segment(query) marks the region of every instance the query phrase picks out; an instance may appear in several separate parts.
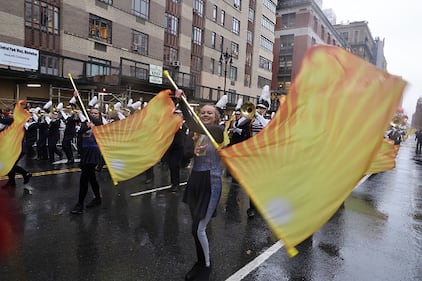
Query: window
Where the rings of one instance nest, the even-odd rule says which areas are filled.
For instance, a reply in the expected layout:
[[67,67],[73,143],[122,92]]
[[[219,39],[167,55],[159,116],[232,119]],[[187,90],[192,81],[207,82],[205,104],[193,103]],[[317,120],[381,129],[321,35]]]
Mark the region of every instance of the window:
[[280,50],[291,51],[293,50],[294,44],[294,35],[292,34],[290,35],[286,35],[280,36]]
[[149,0],[132,0],[133,6],[133,14],[139,17],[144,19],[148,19],[149,17]]
[[359,31],[357,30],[355,30],[354,37],[354,42],[357,43],[358,41],[359,35]]
[[240,30],[240,21],[238,19],[234,18],[232,20],[232,32],[236,34],[239,34]]
[[229,77],[231,81],[237,81],[237,67],[233,66],[230,66],[230,68]]
[[224,37],[222,36],[220,36],[220,50],[223,50],[224,46]]
[[234,58],[238,58],[239,50],[239,44],[235,43],[236,42],[231,42],[231,53]]
[[244,77],[244,86],[246,87],[250,87],[251,85],[251,75],[249,74],[245,74]]
[[204,4],[203,0],[194,0],[193,5],[193,12],[197,15],[202,17],[203,13],[203,8]]
[[112,5],[113,4],[113,0],[98,0],[101,2],[105,3],[109,5]]
[[327,43],[330,44],[331,44],[331,35],[329,32],[327,35]]
[[164,60],[167,64],[171,64],[173,62],[178,60],[178,50],[168,46],[164,46]]
[[265,28],[271,31],[272,32],[274,32],[274,22],[273,22],[269,19],[263,15],[261,19],[261,25]]
[[213,5],[212,15],[212,19],[215,23],[217,20],[217,6],[215,5]]
[[321,38],[323,42],[325,39],[325,28],[322,24],[321,27]]
[[294,13],[289,13],[291,14],[286,14],[282,15],[282,27],[283,29],[295,27],[296,14]]
[[38,29],[44,32],[59,34],[59,8],[47,3],[43,1],[31,0],[25,0],[25,26],[35,28],[33,29]]
[[248,21],[252,23],[254,22],[254,13],[255,11],[251,8],[249,8],[248,15]]
[[253,32],[248,30],[247,33],[247,43],[252,44],[253,42]]
[[133,51],[134,51],[142,55],[148,55],[148,42],[149,40],[148,35],[137,31],[133,30]]
[[179,21],[177,17],[173,15],[165,13],[165,31],[173,35],[177,35],[178,33],[178,25]]
[[215,48],[216,44],[216,34],[217,33],[213,32],[211,34],[211,44],[212,48]]
[[201,57],[197,56],[192,56],[191,59],[191,69],[198,72],[202,70],[202,61]]
[[217,72],[218,76],[222,76],[222,62],[220,62],[219,61],[218,66]]
[[94,39],[97,40],[108,43],[112,44],[111,29],[111,21],[104,19],[94,15],[90,14],[89,22],[90,30],[89,37]]
[[59,65],[58,58],[56,57],[54,57],[41,54],[40,57],[40,72],[43,74],[58,76],[59,73],[58,68],[58,63]]
[[90,61],[87,65],[87,76],[106,75],[110,75],[111,67],[111,62],[106,60],[90,57]]
[[314,16],[313,30],[316,32],[317,32],[318,24],[318,20],[316,16]]
[[290,75],[292,71],[292,55],[287,55],[283,56],[280,56],[279,61],[279,71],[278,69],[279,74],[286,74]]
[[267,50],[271,52],[273,51],[273,42],[272,42],[268,39],[263,36],[261,36],[260,39],[260,46]]
[[262,88],[266,85],[271,85],[271,80],[265,78],[261,76],[258,76],[258,82],[257,84],[258,88]]
[[225,12],[223,9],[221,12],[220,23],[223,27],[225,23]]
[[199,28],[195,26],[193,27],[192,36],[192,40],[194,44],[201,45],[202,43],[202,30]]
[[263,5],[273,13],[275,14],[276,12],[276,5],[273,1],[269,0],[263,0]]
[[268,59],[264,57],[260,56],[259,57],[259,67],[268,71],[271,71],[272,69],[272,61],[271,61]]
[[349,40],[349,33],[347,32],[342,32],[341,35],[342,38],[347,41]]
[[214,71],[215,63],[215,59],[211,58],[210,66],[210,70],[211,74],[215,74],[214,73],[215,69]]
[[233,0],[233,5],[236,9],[240,9],[241,5],[241,0]]

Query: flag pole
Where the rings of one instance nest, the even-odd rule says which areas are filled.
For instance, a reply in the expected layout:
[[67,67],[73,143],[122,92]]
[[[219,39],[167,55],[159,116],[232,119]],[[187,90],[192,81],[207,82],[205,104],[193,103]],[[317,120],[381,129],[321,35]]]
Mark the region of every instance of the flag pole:
[[[182,100],[185,104],[187,108],[190,112],[194,118],[195,120],[201,127],[210,140],[215,149],[219,150],[221,147],[215,140],[204,124],[202,122],[199,117],[196,113],[190,106],[187,100],[186,99],[185,95],[181,95]],[[168,79],[175,89],[177,90],[179,89],[167,70],[163,71],[164,76]]]
[[77,97],[81,105],[83,111],[89,123],[90,122],[91,122],[90,118],[83,103],[81,99],[78,91],[75,84],[73,79],[71,73],[68,73],[68,76],[72,84],[74,89],[77,93]]

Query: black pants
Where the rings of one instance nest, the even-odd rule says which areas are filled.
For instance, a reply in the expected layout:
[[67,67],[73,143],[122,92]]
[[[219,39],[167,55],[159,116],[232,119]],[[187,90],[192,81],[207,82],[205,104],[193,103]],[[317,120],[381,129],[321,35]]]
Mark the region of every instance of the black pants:
[[416,146],[416,153],[421,153],[422,143],[422,142],[418,140]]
[[66,155],[67,159],[71,161],[73,161],[74,160],[72,148],[72,144],[71,143],[73,139],[73,136],[69,136],[65,135],[62,142],[62,149]]
[[180,181],[180,174],[181,162],[183,155],[183,148],[182,146],[180,147],[173,147],[169,152],[167,155],[168,165],[169,165],[171,184],[174,186],[178,186]]
[[28,173],[25,169],[18,165],[19,160],[23,157],[24,153],[21,153],[19,157],[12,168],[7,175],[8,175],[8,183],[13,185],[17,184],[16,183],[15,179],[16,173],[23,175],[22,176],[27,174]]
[[100,198],[99,184],[98,183],[96,179],[95,168],[96,168],[96,164],[82,164],[81,166],[80,187],[78,203],[82,205],[86,196],[88,189],[88,183],[90,183],[94,194],[96,198]]

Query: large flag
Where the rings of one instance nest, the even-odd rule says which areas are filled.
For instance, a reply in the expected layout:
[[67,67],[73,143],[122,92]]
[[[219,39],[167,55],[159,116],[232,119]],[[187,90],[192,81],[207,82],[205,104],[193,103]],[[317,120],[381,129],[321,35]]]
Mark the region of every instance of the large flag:
[[30,117],[30,114],[20,105],[25,101],[21,100],[15,106],[13,113],[13,123],[7,128],[0,132],[0,176],[4,176],[11,170],[15,163],[18,159],[22,151],[22,143],[25,131],[24,126],[27,121]]
[[383,134],[395,111],[407,82],[380,70],[344,49],[332,46],[315,46],[306,53],[299,73],[291,87],[289,94],[280,101],[281,105],[270,123],[256,136],[220,151],[220,155],[231,173],[247,192],[278,238],[283,241],[289,254],[293,257],[297,252],[295,246],[304,240],[326,223],[348,196],[368,169],[383,140]]
[[182,119],[173,113],[175,108],[174,104],[169,95],[172,91],[166,90],[161,92],[148,103],[148,106],[125,119],[102,126],[94,127],[93,131],[110,174],[115,185],[120,181],[129,179],[138,175],[154,165],[160,160],[172,142],[174,135],[182,124]]

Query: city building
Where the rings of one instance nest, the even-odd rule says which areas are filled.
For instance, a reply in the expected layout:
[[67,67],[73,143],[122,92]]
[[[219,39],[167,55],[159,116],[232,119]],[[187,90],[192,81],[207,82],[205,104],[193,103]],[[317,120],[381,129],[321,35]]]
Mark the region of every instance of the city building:
[[285,94],[289,91],[291,83],[297,74],[302,60],[307,50],[316,44],[326,44],[348,48],[348,44],[334,28],[321,9],[322,1],[306,0],[284,0],[278,2],[276,18],[274,51],[273,66],[273,75],[271,87],[277,94]]
[[62,102],[66,103],[74,91],[67,74],[71,74],[84,100],[98,95],[100,102],[109,103],[120,101],[124,106],[129,99],[148,101],[162,89],[173,88],[162,74],[167,69],[177,85],[182,88],[193,102],[215,102],[226,92],[229,97],[229,104],[234,105],[240,95],[246,100],[256,100],[263,86],[271,83],[276,0],[223,0],[168,0],[162,1],[140,0],[97,0],[85,1],[63,0],[30,0],[20,1],[4,0],[0,9],[0,16],[3,20],[0,29],[0,107],[11,104],[19,99],[27,99],[35,103],[42,103],[52,99],[54,103]]

